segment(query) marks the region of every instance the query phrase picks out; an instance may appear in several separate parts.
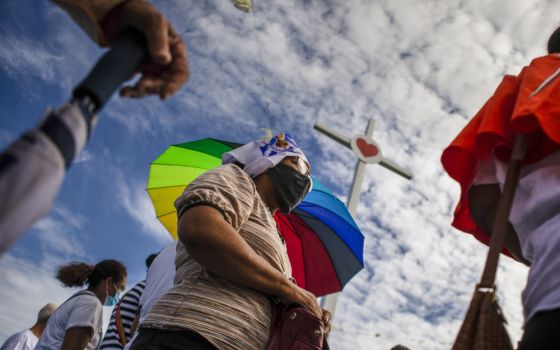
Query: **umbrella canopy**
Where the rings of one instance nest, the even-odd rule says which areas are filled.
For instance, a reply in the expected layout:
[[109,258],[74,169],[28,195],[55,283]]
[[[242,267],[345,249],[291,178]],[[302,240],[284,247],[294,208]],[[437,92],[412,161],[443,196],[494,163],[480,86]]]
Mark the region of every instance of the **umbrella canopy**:
[[[313,178],[313,189],[288,216],[277,211],[274,216],[280,232],[285,239],[294,277],[299,286],[320,296],[340,291],[349,280],[363,268],[363,235],[343,203],[315,178]],[[151,164],[147,190],[153,202],[157,217],[173,237],[177,240],[177,218],[174,202],[192,180],[212,168],[220,166],[222,154],[242,145],[240,144],[208,138],[195,141],[172,145]]]

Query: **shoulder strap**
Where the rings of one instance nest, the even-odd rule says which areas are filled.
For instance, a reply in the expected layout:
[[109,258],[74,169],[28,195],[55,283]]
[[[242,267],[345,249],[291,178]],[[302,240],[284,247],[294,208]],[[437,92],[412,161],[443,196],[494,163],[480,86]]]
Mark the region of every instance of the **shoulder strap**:
[[65,301],[57,308],[59,308],[66,303],[71,300],[79,296],[86,295],[90,295],[94,297],[96,297],[94,293],[90,291],[86,290],[82,290],[82,291],[76,293],[70,297]]
[[529,134],[520,134],[515,137],[510,159],[508,163],[506,178],[501,196],[500,197],[497,211],[493,226],[489,250],[484,270],[478,288],[494,288],[495,277],[499,259],[499,256],[505,242],[506,235],[509,221],[509,216],[520,174],[521,162],[525,155],[529,136]]
[[123,347],[126,345],[127,341],[126,335],[124,329],[124,327],[122,323],[121,310],[121,304],[122,300],[118,303],[115,308],[116,313],[115,318],[115,324],[119,337],[119,341]]

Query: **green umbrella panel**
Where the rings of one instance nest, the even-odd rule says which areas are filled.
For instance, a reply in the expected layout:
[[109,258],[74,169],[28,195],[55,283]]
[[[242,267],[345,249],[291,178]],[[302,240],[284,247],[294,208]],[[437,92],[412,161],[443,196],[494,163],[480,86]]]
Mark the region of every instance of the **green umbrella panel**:
[[236,148],[239,144],[209,138],[170,146],[166,151],[150,164],[150,173],[147,188],[148,193],[154,205],[155,211],[158,218],[175,240],[177,239],[177,217],[174,203],[184,190],[187,185],[198,176],[211,169],[220,166],[222,154]]

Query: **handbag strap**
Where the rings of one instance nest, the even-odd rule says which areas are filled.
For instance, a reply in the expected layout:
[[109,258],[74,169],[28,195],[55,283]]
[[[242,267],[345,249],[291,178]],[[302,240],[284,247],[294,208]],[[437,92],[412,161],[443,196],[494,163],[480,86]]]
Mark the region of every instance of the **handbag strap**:
[[522,161],[525,155],[529,137],[529,134],[518,134],[515,137],[509,162],[508,163],[506,177],[503,190],[499,200],[496,216],[494,220],[489,250],[484,269],[480,282],[476,289],[484,288],[494,289],[496,273],[500,253],[504,245],[509,222],[509,216],[519,178]]
[[124,329],[122,321],[121,312],[121,303],[119,302],[116,306],[115,324],[119,337],[119,341],[123,347],[126,345],[127,341],[126,335]]

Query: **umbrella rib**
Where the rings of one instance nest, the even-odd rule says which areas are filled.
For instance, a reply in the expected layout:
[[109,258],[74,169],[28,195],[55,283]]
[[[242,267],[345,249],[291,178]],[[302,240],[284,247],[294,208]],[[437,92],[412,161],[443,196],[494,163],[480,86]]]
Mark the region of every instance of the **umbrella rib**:
[[[189,143],[191,147],[193,142],[185,142],[187,143],[174,144],[170,146],[181,149],[193,151],[199,153],[213,156],[219,158],[215,156],[211,152],[221,151],[214,149],[210,150],[206,149],[202,150],[196,148],[186,147],[180,146]],[[221,154],[231,151],[231,150],[241,146],[243,144],[231,143],[237,145],[237,147],[232,147],[232,145],[228,145],[229,142],[211,138],[205,139],[211,141],[219,145],[210,146],[210,145],[203,146],[203,148],[212,148],[217,146],[220,147],[226,147],[229,149],[223,151]],[[196,142],[201,140],[197,140]]]
[[[356,231],[365,237],[361,232],[361,231],[358,227],[351,224],[347,222],[344,218],[340,216],[336,213],[327,208],[317,206],[316,204],[308,203],[309,204],[318,207],[327,211],[331,213],[345,222]],[[308,217],[313,219],[317,219],[313,215],[308,213],[303,209],[296,207],[297,210],[298,208],[298,215],[300,215]],[[301,213],[305,213],[306,214],[301,214]]]
[[189,181],[188,183],[176,185],[164,186],[160,187],[156,187],[148,188],[147,186],[146,190],[151,190],[162,189],[178,187],[183,186],[185,188],[193,181]]
[[[338,217],[361,233],[361,231],[357,225],[357,224],[352,216],[353,215],[349,215],[353,222],[353,223],[348,222],[345,218],[339,215],[335,212],[326,207],[321,206],[317,204],[311,202],[307,202],[303,201],[302,203],[306,203],[313,206],[318,207],[327,211]],[[298,205],[299,211],[304,211],[303,209],[299,208],[299,205]],[[310,216],[312,214],[306,214]]]
[[242,146],[244,144],[240,143],[227,141],[213,138],[208,138],[211,140],[226,146],[227,147],[231,147],[231,149],[234,149]]
[[156,216],[157,218],[168,215],[172,213],[176,213],[176,210],[175,210],[162,214]]
[[[291,216],[280,215],[278,218],[283,224],[288,226],[298,232],[299,225],[303,225],[309,229],[313,234],[317,236],[325,251],[332,263],[332,267],[334,268],[335,276],[341,286],[345,285],[357,272],[363,268],[363,265],[360,260],[342,238],[331,228],[316,218],[306,215],[314,221],[320,222],[334,237],[329,240],[333,243],[332,239],[336,240],[338,245],[348,252],[347,258],[340,260],[340,256],[336,255],[339,249],[323,240],[323,235],[318,232],[325,232],[322,230],[318,231],[316,227],[309,224],[308,220],[299,210],[294,212],[294,217],[298,219],[294,222],[292,222]],[[304,249],[304,256],[305,254],[305,247],[301,247]],[[297,222],[301,219],[301,224]]]
[[[318,220],[317,218],[301,209],[296,208],[297,211],[295,211],[299,217],[300,216],[305,217],[314,220]],[[325,223],[322,223],[331,229],[334,234],[338,236],[346,247],[351,250],[353,250],[352,249],[348,243],[348,242],[344,240],[338,232]],[[352,229],[353,230],[359,234],[365,239],[365,237],[362,232],[351,225],[349,225]],[[341,218],[344,222],[346,222],[345,220]],[[337,216],[339,216],[334,213],[333,214]]]
[[158,165],[173,166],[177,166],[187,168],[193,168],[197,169],[206,170],[206,171],[211,169],[213,168],[205,168],[189,165],[176,164],[160,163],[155,163],[153,162],[149,164],[152,165]]

